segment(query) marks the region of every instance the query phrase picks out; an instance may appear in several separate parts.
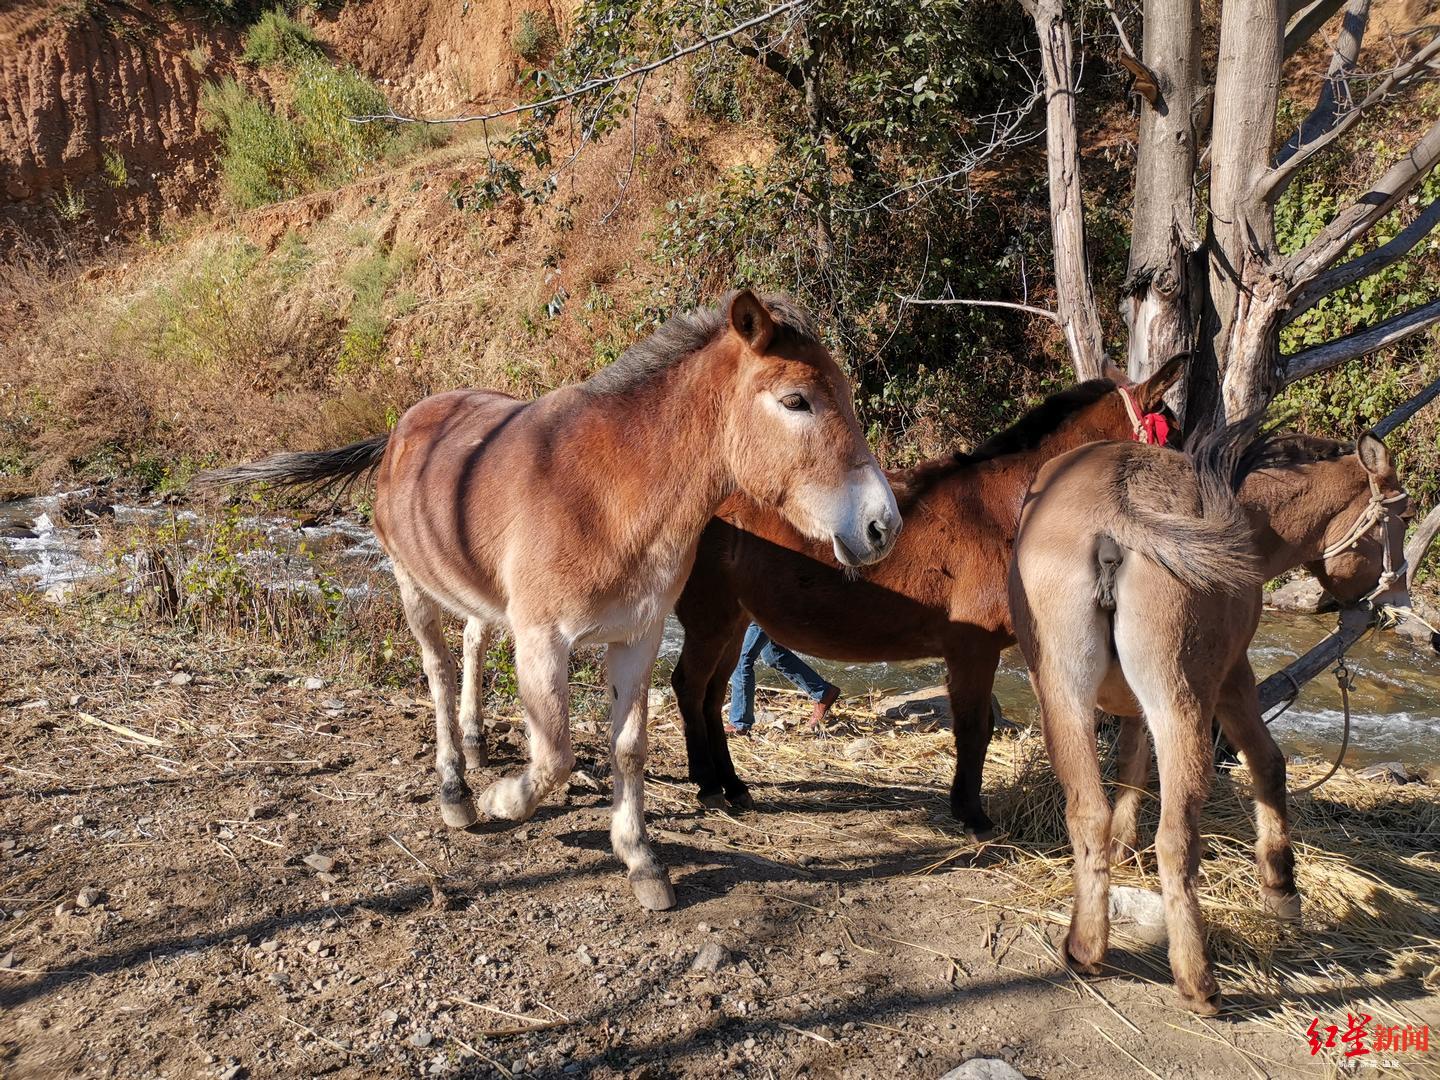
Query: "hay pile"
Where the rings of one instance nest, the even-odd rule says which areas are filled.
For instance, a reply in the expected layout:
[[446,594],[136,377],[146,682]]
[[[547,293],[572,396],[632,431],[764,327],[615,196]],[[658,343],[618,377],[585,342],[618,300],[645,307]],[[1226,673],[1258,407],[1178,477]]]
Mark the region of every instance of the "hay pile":
[[[1218,774],[1200,826],[1208,849],[1199,874],[1201,900],[1227,1007],[1272,1024],[1292,1040],[1314,1018],[1361,1006],[1380,1024],[1434,1024],[1435,1017],[1419,1017],[1388,1004],[1396,982],[1421,979],[1432,992],[1440,989],[1440,788],[1425,782],[1402,786],[1366,780],[1345,767],[1315,792],[1291,799],[1292,835],[1304,910],[1302,926],[1288,927],[1263,912],[1253,854],[1254,833],[1247,774],[1243,768]],[[758,725],[755,737],[730,740],[737,769],[763,801],[776,789],[809,791],[806,809],[737,816],[754,856],[788,863],[825,858],[861,843],[870,853],[912,854],[916,874],[943,874],[959,866],[999,875],[1015,888],[1008,916],[1027,922],[1052,953],[1058,930],[1068,924],[1071,861],[1061,792],[1035,727],[996,734],[985,771],[986,806],[1003,831],[998,840],[978,851],[948,813],[948,793],[954,761],[950,732],[929,721],[877,719],[872,708],[837,709],[824,739],[808,737],[801,724],[809,702],[762,689],[762,702],[776,719]],[[1152,845],[1112,871],[1112,884],[1160,892],[1152,842],[1158,811],[1158,788],[1147,796],[1141,818],[1141,844]],[[1163,947],[1145,946],[1116,929],[1118,949],[1129,957],[1125,971],[1167,987],[1171,979]],[[1288,785],[1295,790],[1329,770],[1328,762],[1291,764]],[[862,825],[853,816],[839,829],[819,808],[884,810]],[[682,785],[658,792],[661,802],[693,800],[690,787]],[[1114,780],[1109,746],[1103,755],[1107,781]]]

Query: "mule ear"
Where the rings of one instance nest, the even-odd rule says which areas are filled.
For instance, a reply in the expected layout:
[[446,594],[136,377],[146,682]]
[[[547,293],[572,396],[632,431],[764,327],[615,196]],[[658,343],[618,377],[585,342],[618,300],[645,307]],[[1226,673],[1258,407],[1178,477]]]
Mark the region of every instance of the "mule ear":
[[1160,406],[1164,396],[1184,373],[1190,353],[1179,353],[1168,360],[1152,376],[1137,387],[1137,397],[1144,412],[1156,411]]
[[730,325],[737,335],[741,337],[754,353],[764,353],[774,336],[775,325],[772,317],[758,297],[748,288],[737,292],[730,303],[729,312]]
[[1127,387],[1132,385],[1126,372],[1111,362],[1107,357],[1102,361],[1101,377],[1110,380],[1118,385]]
[[1372,431],[1366,431],[1357,442],[1356,454],[1365,470],[1373,477],[1383,477],[1391,471],[1392,467],[1389,451],[1383,441]]

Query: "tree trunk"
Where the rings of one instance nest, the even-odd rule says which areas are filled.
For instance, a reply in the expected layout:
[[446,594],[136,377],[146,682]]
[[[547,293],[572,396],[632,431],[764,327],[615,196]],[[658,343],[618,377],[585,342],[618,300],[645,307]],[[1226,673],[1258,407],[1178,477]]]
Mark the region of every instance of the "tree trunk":
[[1035,0],[1027,5],[1040,40],[1047,106],[1047,145],[1054,266],[1057,292],[1057,311],[1078,379],[1085,380],[1101,376],[1105,357],[1102,332],[1090,277],[1084,230],[1084,213],[1079,162],[1071,26],[1061,0]]
[[[1170,356],[1193,349],[1195,314],[1190,267],[1192,253],[1199,245],[1195,229],[1194,173],[1196,161],[1196,142],[1192,118],[1199,82],[1199,0],[1148,0],[1144,8],[1142,62],[1156,78],[1158,94],[1154,102],[1141,105],[1132,235],[1126,282],[1122,288],[1121,311],[1128,329],[1128,375],[1136,381],[1151,376]],[[1180,406],[1179,397],[1171,397],[1172,406]]]
[[1263,410],[1281,384],[1277,331],[1287,297],[1286,283],[1279,271],[1272,208],[1260,193],[1271,157],[1284,36],[1283,12],[1276,0],[1229,0],[1222,23],[1216,81],[1211,160],[1211,192],[1207,244],[1207,297],[1185,420],[1187,435]]

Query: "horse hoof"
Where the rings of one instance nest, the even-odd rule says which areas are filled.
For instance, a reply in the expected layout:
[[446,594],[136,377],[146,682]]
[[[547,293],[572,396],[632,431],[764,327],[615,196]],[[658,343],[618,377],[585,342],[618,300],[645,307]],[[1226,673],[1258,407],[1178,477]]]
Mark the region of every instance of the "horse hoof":
[[993,824],[983,827],[966,826],[965,833],[972,842],[979,844],[991,841],[998,835],[998,830]]
[[529,819],[534,811],[534,806],[525,805],[518,784],[510,780],[501,780],[492,784],[480,794],[480,808],[491,820],[504,820],[522,822]]
[[[1093,959],[1083,959],[1077,956],[1073,948],[1071,935],[1067,934],[1061,953],[1062,960],[1067,969],[1077,973],[1094,976],[1102,974],[1101,962],[1105,951],[1103,947],[1099,949]],[[1086,949],[1087,953],[1096,951]]]
[[1205,1016],[1214,1016],[1220,1014],[1222,1007],[1222,996],[1218,991],[1203,997],[1181,995],[1186,1007],[1196,1015]]
[[1298,923],[1301,918],[1301,899],[1298,893],[1272,895],[1268,894],[1263,896],[1263,903],[1267,912],[1286,922]]
[[663,911],[674,907],[676,900],[674,890],[664,869],[656,871],[637,871],[630,874],[628,879],[635,896],[642,907],[652,911]]
[[723,793],[715,793],[711,794],[703,794],[699,796],[699,803],[703,808],[711,810],[722,810],[726,809],[726,799]]
[[462,743],[462,747],[466,768],[470,770],[482,769],[488,766],[488,754],[484,742],[465,738]]
[[441,799],[440,804],[440,812],[444,824],[450,828],[463,829],[473,825],[477,819],[477,813],[471,799],[466,795],[452,801]]
[[753,810],[755,806],[754,800],[747,789],[741,789],[739,792],[732,795],[727,795],[727,800],[732,808],[744,810]]

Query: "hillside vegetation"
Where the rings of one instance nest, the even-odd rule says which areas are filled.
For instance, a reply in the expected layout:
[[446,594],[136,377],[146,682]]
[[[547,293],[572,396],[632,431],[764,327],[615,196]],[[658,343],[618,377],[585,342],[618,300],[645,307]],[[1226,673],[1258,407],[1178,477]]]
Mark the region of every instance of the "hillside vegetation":
[[[404,21],[406,0],[374,0],[329,11],[206,13],[207,25],[235,40],[233,64],[209,71],[196,95],[209,209],[173,217],[117,251],[33,244],[6,269],[4,332],[16,361],[0,379],[0,477],[16,490],[65,476],[173,487],[199,466],[276,449],[322,446],[380,429],[420,395],[458,385],[489,385],[527,396],[588,375],[668,316],[740,282],[794,293],[816,312],[834,349],[859,381],[861,411],[882,454],[894,463],[978,440],[1069,376],[1063,344],[1051,323],[1009,310],[908,305],[903,298],[947,295],[1047,303],[1049,234],[1044,171],[1024,72],[1032,44],[1013,3],[827,3],[816,72],[826,97],[817,110],[786,71],[728,45],[701,52],[642,81],[523,117],[453,128],[348,122],[347,116],[396,108],[449,112],[471,103],[433,89],[474,81],[441,71],[454,52],[419,46],[403,79],[377,28]],[[693,39],[696,11],[686,5],[590,0],[571,13],[496,4],[484,48],[505,50],[509,101],[538,97]],[[1090,247],[1116,353],[1123,329],[1111,303],[1123,275],[1135,133],[1123,72],[1105,60],[1103,10],[1083,10],[1095,41],[1081,101]],[[1440,335],[1434,332],[1295,388],[1282,401],[1301,427],[1340,437],[1355,435],[1440,369]],[[1365,122],[1364,154],[1332,153],[1285,197],[1281,243],[1298,246],[1440,107],[1434,88]],[[1434,237],[1399,264],[1318,307],[1287,330],[1293,346],[1372,323],[1440,291]],[[1435,500],[1440,426],[1424,416],[1404,430],[1401,460],[1422,506]],[[1320,39],[1287,68],[1287,108],[1303,113],[1327,59]],[[1440,191],[1434,177],[1373,242],[1384,242]],[[423,22],[460,16],[413,4],[414,40],[428,40]],[[445,33],[479,35],[487,4],[469,4],[477,19]],[[1398,3],[1379,8],[1394,27],[1417,15]],[[86,225],[56,212],[50,226],[80,234]]]

